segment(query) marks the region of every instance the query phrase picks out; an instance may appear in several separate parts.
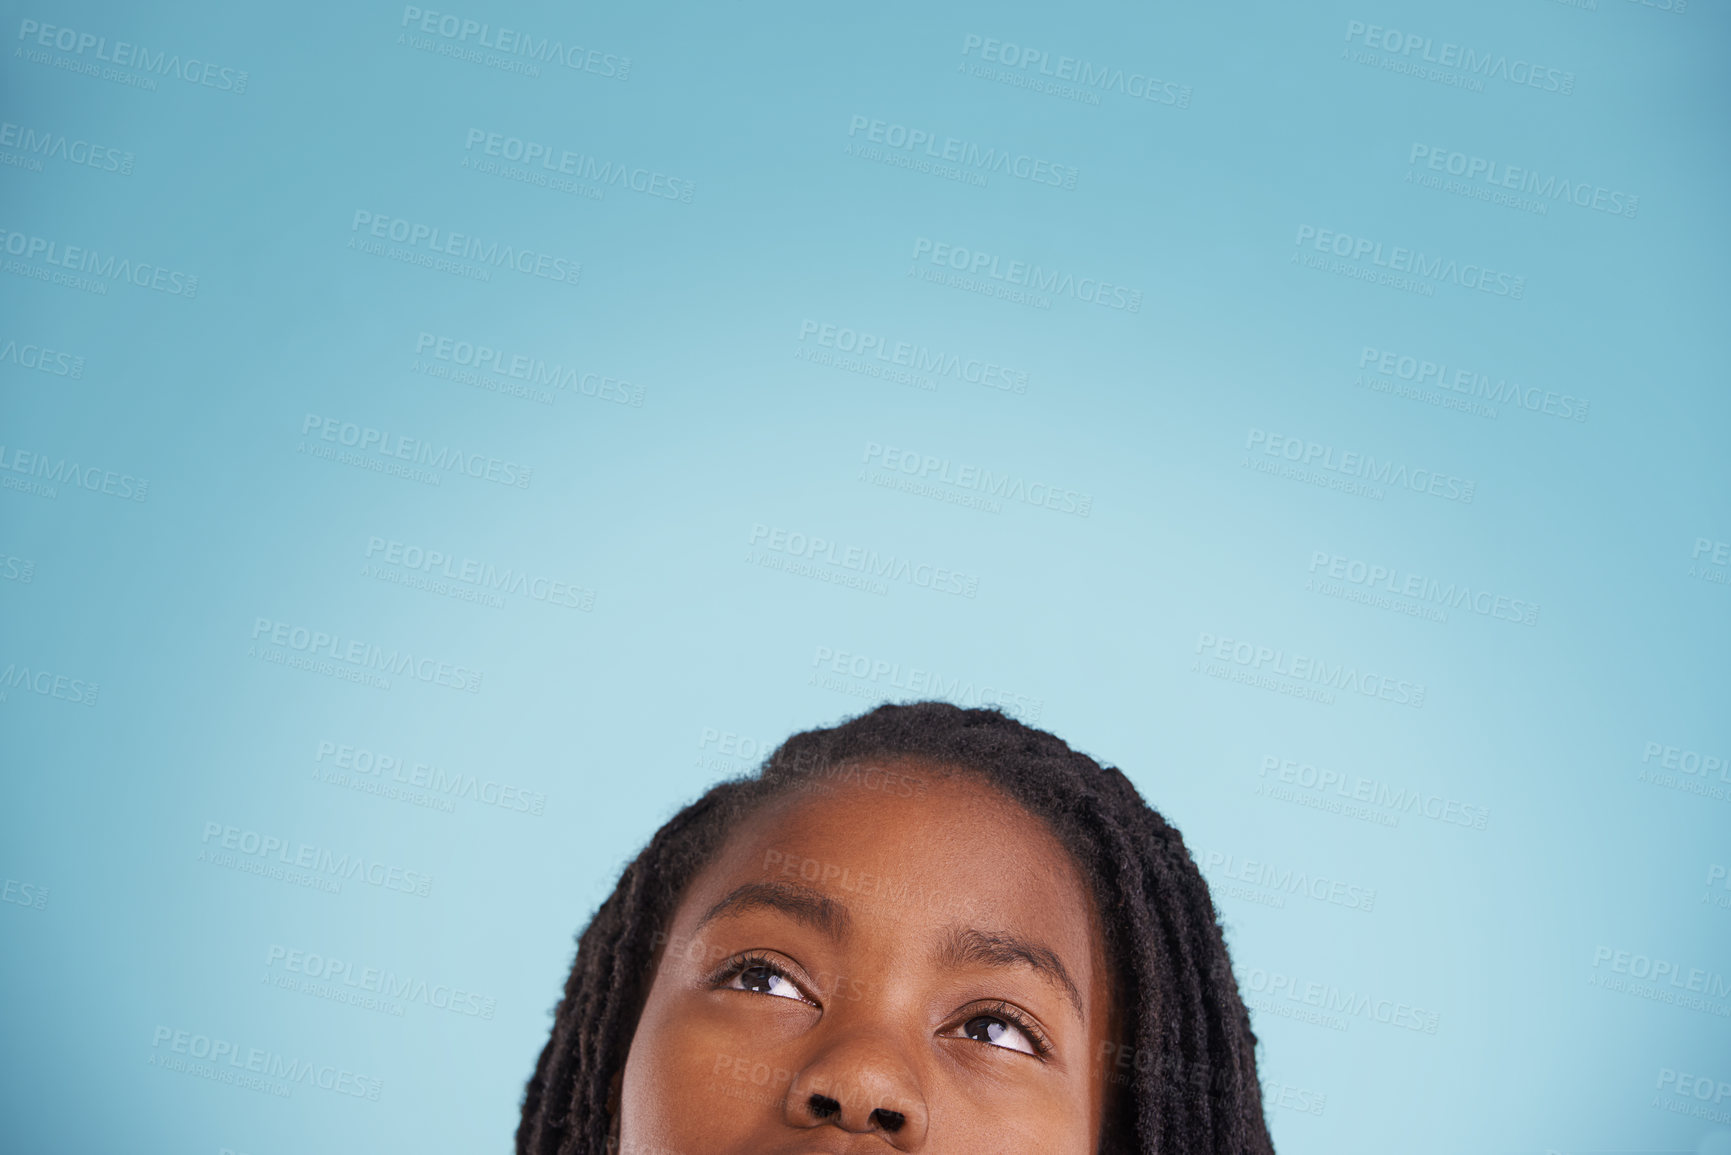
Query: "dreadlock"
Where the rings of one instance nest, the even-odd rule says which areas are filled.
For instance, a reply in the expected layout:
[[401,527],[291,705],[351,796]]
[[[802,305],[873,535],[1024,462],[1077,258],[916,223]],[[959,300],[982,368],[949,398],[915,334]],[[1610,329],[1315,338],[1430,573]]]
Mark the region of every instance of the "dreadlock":
[[661,938],[686,887],[740,820],[766,801],[799,789],[824,789],[824,777],[871,759],[907,759],[972,772],[1046,822],[1073,857],[1091,889],[1100,914],[1112,973],[1119,1040],[1102,1060],[1111,1084],[1101,1155],[1272,1155],[1256,1072],[1255,1041],[1207,886],[1177,831],[1145,803],[1125,774],[1070,748],[1063,740],[992,710],[922,702],[879,707],[837,726],[794,734],[752,775],[718,784],[667,822],[625,871],[583,932],[551,1033],[527,1088],[515,1144],[518,1155],[600,1155],[608,1149],[611,1096],[647,997]]

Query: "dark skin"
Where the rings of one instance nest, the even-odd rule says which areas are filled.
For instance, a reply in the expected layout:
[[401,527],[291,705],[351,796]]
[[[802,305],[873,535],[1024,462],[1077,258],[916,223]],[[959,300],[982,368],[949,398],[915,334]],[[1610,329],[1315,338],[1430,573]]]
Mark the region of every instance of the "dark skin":
[[615,1118],[624,1155],[853,1155],[901,1151],[937,1155],[1088,1155],[1097,1151],[1108,1091],[1101,1057],[1112,1043],[1109,964],[1092,896],[1072,858],[1042,822],[972,774],[902,762],[773,802],[734,831],[713,862],[692,881],[675,912],[617,1090]]

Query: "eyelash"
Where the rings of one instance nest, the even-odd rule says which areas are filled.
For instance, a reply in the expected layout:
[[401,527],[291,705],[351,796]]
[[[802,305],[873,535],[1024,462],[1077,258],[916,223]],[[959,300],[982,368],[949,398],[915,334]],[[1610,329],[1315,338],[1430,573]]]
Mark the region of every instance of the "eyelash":
[[985,1016],[998,1018],[1018,1028],[1032,1045],[1038,1058],[1043,1059],[1051,1053],[1051,1044],[1037,1025],[1026,1015],[1013,1005],[1000,1001],[995,1001],[986,1005],[970,1008],[957,1018],[960,1026],[975,1018]]
[[709,978],[709,985],[720,989],[746,970],[756,967],[761,967],[793,984],[807,1002],[816,1006],[818,1001],[810,995],[803,984],[793,977],[788,968],[764,954],[746,954],[729,960]]
[[[1052,1052],[1051,1044],[1037,1025],[1016,1007],[1000,1000],[968,1008],[954,1020],[957,1027],[963,1026],[972,1019],[984,1016],[999,1018],[1020,1030],[1033,1047],[1037,1058],[1043,1060]],[[816,1001],[783,965],[764,954],[745,954],[729,960],[707,980],[712,987],[721,988],[748,969],[760,967],[794,984],[808,1001],[815,1005]]]

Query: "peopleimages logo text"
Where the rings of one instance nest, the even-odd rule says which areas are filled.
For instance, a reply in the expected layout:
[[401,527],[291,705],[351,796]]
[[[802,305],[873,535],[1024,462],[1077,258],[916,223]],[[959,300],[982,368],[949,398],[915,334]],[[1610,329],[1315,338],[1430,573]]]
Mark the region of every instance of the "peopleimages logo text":
[[624,81],[629,78],[631,58],[606,52],[503,26],[496,27],[484,22],[450,13],[405,5],[400,23],[402,28],[428,35],[435,35],[456,45],[469,46],[544,64],[558,64],[570,70],[586,72],[606,78]]
[[1230,663],[1247,671],[1287,678],[1329,689],[1357,694],[1415,708],[1423,707],[1426,694],[1426,685],[1368,670],[1362,671],[1347,662],[1330,663],[1326,659],[1220,636],[1202,630],[1198,635],[1194,653],[1217,662]]
[[1723,999],[1731,995],[1731,983],[1723,973],[1698,967],[1689,967],[1680,962],[1640,953],[1614,949],[1604,945],[1595,946],[1592,966],[1596,968],[1609,963],[1608,969],[1614,973],[1659,983],[1691,993],[1705,994],[1714,999]]
[[644,386],[583,368],[571,361],[555,361],[512,350],[500,349],[481,342],[430,333],[422,329],[415,340],[415,354],[462,368],[524,382],[538,389],[557,390],[623,405],[642,408],[645,392]]
[[1585,421],[1591,405],[1589,400],[1570,394],[1524,386],[1505,377],[1494,378],[1469,368],[1453,368],[1445,362],[1365,345],[1360,354],[1359,369],[1370,369],[1377,374],[1494,403],[1514,406],[1566,420]]
[[603,186],[614,185],[654,197],[690,203],[694,194],[693,182],[650,169],[614,162],[540,141],[529,140],[472,127],[466,134],[464,150],[471,154],[478,148],[483,155],[539,168],[549,173],[571,177]]
[[432,875],[369,857],[361,853],[337,852],[329,848],[303,842],[292,842],[288,839],[215,821],[205,821],[201,838],[201,845],[262,860],[269,859],[284,866],[318,872],[335,881],[358,880],[378,888],[425,897],[430,894]]
[[4,120],[0,125],[0,147],[19,150],[27,156],[60,160],[68,164],[124,175],[131,175],[135,158],[130,151],[47,130],[41,130]]
[[1385,256],[1383,242],[1305,224],[1299,227],[1294,244],[1302,249],[1308,242],[1311,249],[1360,264],[1368,259],[1371,265],[1433,281],[1453,283],[1461,287],[1517,300],[1524,298],[1526,277],[1499,271],[1471,262],[1463,264],[1451,258],[1428,256],[1422,251],[1394,245]]
[[586,610],[593,607],[594,591],[573,582],[559,580],[510,567],[499,568],[493,563],[370,534],[364,556],[375,565],[381,563],[409,571],[464,584],[497,593],[512,594],[563,607]]
[[[152,263],[119,256],[85,246],[64,244],[53,239],[0,226],[0,248],[6,255],[98,278],[98,282],[126,282],[138,287],[188,299],[196,298],[199,285],[198,276]],[[105,284],[98,291],[107,293]]]
[[123,41],[110,42],[104,37],[66,27],[47,24],[32,19],[21,19],[17,40],[114,65],[164,77],[173,76],[192,84],[240,94],[246,91],[249,76],[248,72],[165,51],[154,51],[141,45]]
[[429,657],[418,657],[411,651],[395,648],[389,650],[367,642],[260,616],[255,621],[250,637],[259,646],[268,645],[345,664],[358,670],[413,678],[419,681],[473,693],[480,692],[484,672]]
[[911,449],[867,441],[861,461],[867,466],[875,466],[925,482],[942,484],[994,498],[1087,517],[1091,513],[1092,495],[1041,480],[1029,481],[1018,474],[998,472],[972,464],[962,464]]
[[[149,484],[146,479],[94,465],[85,466],[72,459],[18,448],[0,444],[0,474],[16,473],[40,479],[44,482],[71,486],[121,499],[142,502],[148,499]],[[56,495],[58,490],[48,490],[48,496]]]
[[277,1080],[284,1084],[299,1084],[377,1102],[382,1094],[382,1079],[351,1071],[343,1066],[298,1059],[264,1048],[244,1046],[233,1041],[158,1025],[153,1034],[152,1047],[172,1053],[166,1056],[152,1055],[152,1065],[174,1070],[185,1069],[184,1064],[174,1061],[172,1055],[184,1055],[211,1065],[226,1062],[232,1071],[193,1069],[189,1072],[224,1083],[236,1083],[236,1076],[255,1075],[264,1080]]
[[393,462],[398,460],[462,474],[508,487],[527,488],[532,480],[533,468],[515,462],[399,434],[315,413],[306,413],[300,433],[366,453],[370,453]]
[[1541,65],[1519,58],[1511,60],[1506,54],[1476,50],[1451,41],[1435,42],[1432,37],[1349,19],[1345,38],[1348,43],[1357,42],[1368,48],[1410,59],[1453,70],[1483,79],[1498,79],[1520,86],[1527,86],[1561,95],[1572,95],[1575,79],[1574,72]]
[[1356,451],[1339,451],[1333,446],[1252,427],[1248,431],[1244,450],[1292,462],[1302,467],[1323,470],[1371,483],[1410,490],[1461,503],[1472,503],[1476,490],[1476,481],[1420,467],[1409,468],[1406,464]]
[[327,739],[318,741],[314,761],[360,780],[400,783],[427,791],[443,799],[464,798],[481,805],[538,816],[545,813],[546,794],[489,778],[451,770],[419,760],[411,760],[401,755]]
[[1463,609],[1482,616],[1529,626],[1537,625],[1540,607],[1537,603],[1457,581],[1444,582],[1435,578],[1402,569],[1398,566],[1373,563],[1320,550],[1313,550],[1308,570],[1311,575],[1348,583],[1362,588],[1452,609]]
[[30,666],[12,662],[0,671],[0,702],[5,701],[10,691],[20,689],[46,697],[50,697],[89,707],[95,707],[100,685],[72,676],[37,667],[34,671]]
[[1088,60],[1060,54],[1054,60],[1050,52],[976,34],[967,34],[964,39],[962,53],[965,58],[978,52],[977,59],[1079,86],[1082,90],[1113,91],[1129,97],[1182,108],[1188,107],[1192,93],[1191,86],[1158,78],[1148,73],[1096,64]]
[[987,174],[994,173],[1067,189],[1075,189],[1079,173],[1076,167],[1025,154],[940,135],[934,131],[855,114],[850,117],[848,136],[854,139],[863,134],[866,141],[910,153],[919,152],[926,158],[956,164]]
[[1279,866],[1269,861],[1212,849],[1204,851],[1192,846],[1193,853],[1205,874],[1216,875],[1230,882],[1240,882],[1285,895],[1298,895],[1318,901],[1366,912],[1374,910],[1376,890],[1287,866]]
[[1612,215],[1634,218],[1638,212],[1639,196],[1603,187],[1591,182],[1541,174],[1535,170],[1449,149],[1443,146],[1414,142],[1410,149],[1408,181],[1412,181],[1412,170],[1424,162],[1422,168],[1460,178],[1464,181],[1513,191],[1548,201],[1562,201]]
[[933,591],[974,598],[978,589],[979,576],[892,553],[881,554],[875,550],[839,542],[832,539],[757,523],[753,525],[747,543],[755,549],[828,566],[858,574],[861,578],[892,582],[901,581]]
[[953,379],[1017,394],[1026,394],[1030,374],[995,361],[933,349],[925,345],[850,327],[806,318],[801,322],[799,340],[803,343],[809,341],[820,347],[854,355],[862,359],[869,357],[922,374]]
[[1142,290],[1087,277],[1078,278],[1072,273],[1018,260],[1005,260],[994,254],[919,237],[915,241],[913,256],[916,264],[923,262],[1028,289],[1035,293],[1070,297],[1081,302],[1133,313],[1139,312],[1143,297]]
[[1330,800],[1365,803],[1395,815],[1412,814],[1443,823],[1479,830],[1487,829],[1489,812],[1488,806],[1470,804],[1458,799],[1334,769],[1267,754],[1260,763],[1259,778],[1273,778],[1276,783],[1297,787],[1316,796],[1328,796]]
[[27,343],[20,344],[16,339],[7,338],[0,345],[0,364],[9,362],[22,368],[57,376],[76,378],[82,378],[86,359],[81,355],[56,350],[41,344]]
[[321,953],[272,944],[267,951],[266,967],[302,977],[315,983],[327,984],[403,1002],[413,1002],[467,1016],[492,1020],[496,1012],[496,998],[375,966],[368,966]]
[[814,669],[813,684],[825,685],[824,675],[840,675],[868,684],[870,695],[881,699],[890,689],[915,697],[944,699],[972,708],[985,706],[999,708],[1029,722],[1037,721],[1044,704],[1043,699],[989,683],[943,673],[915,665],[873,657],[863,653],[817,645],[811,665]]
[[369,236],[439,255],[448,256],[498,268],[509,268],[521,273],[560,283],[577,284],[581,273],[581,262],[527,248],[518,247],[422,223],[363,210],[355,210],[351,224],[351,233],[365,232]]

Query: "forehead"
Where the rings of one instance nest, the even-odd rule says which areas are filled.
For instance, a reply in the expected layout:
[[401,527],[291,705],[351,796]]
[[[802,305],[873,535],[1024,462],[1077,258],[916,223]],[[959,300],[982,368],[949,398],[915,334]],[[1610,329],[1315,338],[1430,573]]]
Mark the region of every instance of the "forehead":
[[793,880],[825,891],[847,907],[856,922],[877,931],[907,935],[959,925],[990,926],[1038,934],[1085,966],[1100,954],[1092,898],[1071,856],[1044,822],[974,774],[905,761],[870,761],[772,801],[733,831],[713,863],[695,879],[681,907],[679,922],[743,881]]

